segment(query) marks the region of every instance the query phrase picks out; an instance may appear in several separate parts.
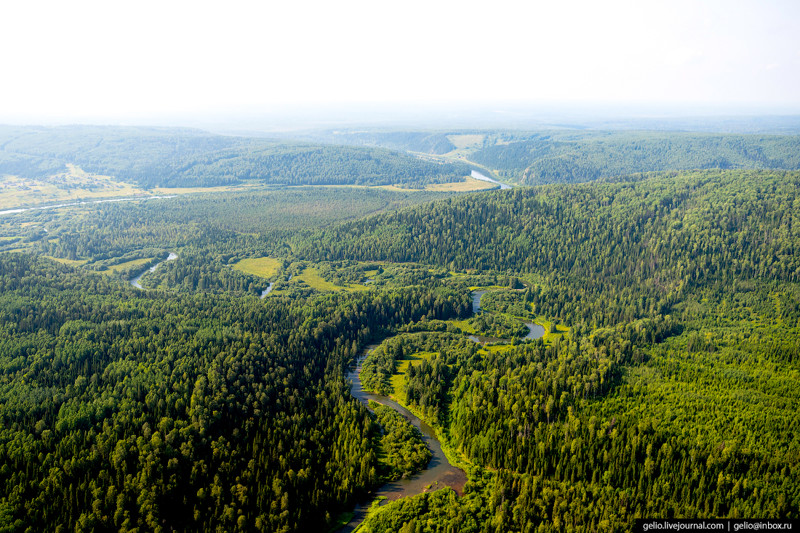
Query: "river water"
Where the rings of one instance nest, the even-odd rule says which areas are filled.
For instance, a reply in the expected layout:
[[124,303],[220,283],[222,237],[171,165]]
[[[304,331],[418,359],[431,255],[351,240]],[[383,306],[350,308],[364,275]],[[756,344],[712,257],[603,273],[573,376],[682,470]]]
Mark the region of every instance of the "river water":
[[260,298],[263,299],[273,290],[274,284],[273,282],[270,282],[267,288],[262,291]]
[[168,196],[155,196],[143,197],[121,198],[95,200],[79,201],[52,205],[23,208],[18,208],[0,211],[0,215],[12,214],[35,210],[47,210],[80,205],[106,203],[149,200],[154,199],[164,199],[175,198],[175,195],[170,195]]
[[177,259],[178,255],[172,252],[170,252],[168,257],[164,261],[160,262],[146,270],[130,281],[131,285],[141,290],[145,289],[141,286],[140,281],[144,275],[150,272],[154,272],[163,262],[170,261]]
[[352,383],[351,395],[366,405],[371,400],[393,408],[420,430],[424,441],[433,454],[426,469],[410,477],[387,483],[380,487],[365,500],[356,505],[353,518],[347,525],[340,529],[339,533],[352,532],[362,523],[374,498],[383,497],[390,501],[449,486],[461,496],[466,480],[464,471],[450,464],[443,451],[433,429],[427,424],[396,402],[387,397],[369,392],[363,389],[359,375],[363,361],[368,353],[378,345],[372,345],[367,347],[357,361],[356,367],[348,372],[347,377]]
[[529,328],[529,332],[524,339],[537,339],[542,338],[545,334],[545,328],[539,324],[531,323],[524,324]]
[[[346,525],[336,533],[349,533],[355,531],[366,518],[370,505],[375,498],[384,497],[390,501],[449,486],[461,496],[466,480],[464,471],[450,464],[442,449],[433,429],[418,417],[390,398],[364,390],[360,377],[363,361],[377,345],[371,345],[366,347],[357,360],[356,366],[347,372],[347,378],[352,382],[351,395],[366,405],[372,400],[395,409],[421,431],[424,441],[433,455],[426,469],[410,477],[385,484],[355,506],[353,519]],[[526,338],[541,338],[545,331],[543,327],[534,323],[526,323],[530,331]],[[472,308],[474,314],[480,312],[480,299],[488,290],[472,291]]]
[[512,187],[504,183],[498,181],[475,170],[471,170],[471,177],[478,180],[483,181],[490,182],[499,185],[501,190],[511,189]]
[[[529,330],[529,332],[524,338],[525,340],[530,339],[537,339],[542,338],[545,334],[545,330],[543,326],[535,323],[525,323]],[[480,299],[488,290],[472,291],[472,308],[473,314],[481,312],[480,305]],[[507,342],[509,339],[502,339],[472,335],[468,337],[475,342],[483,344],[487,343],[502,342]]]
[[474,291],[470,294],[472,294],[472,309],[473,315],[481,311],[480,306],[480,300],[483,295],[489,291],[485,290],[482,290],[480,291]]

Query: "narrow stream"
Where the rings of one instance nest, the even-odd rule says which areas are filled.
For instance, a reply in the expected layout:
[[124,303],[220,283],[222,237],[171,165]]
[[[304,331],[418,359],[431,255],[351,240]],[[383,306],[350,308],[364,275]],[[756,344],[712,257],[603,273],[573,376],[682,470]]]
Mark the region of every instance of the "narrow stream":
[[[541,339],[545,334],[545,328],[537,323],[525,323],[530,332],[523,338],[524,340],[533,339]],[[488,290],[472,291],[472,308],[473,314],[481,313],[480,302],[481,298]],[[508,339],[503,339],[473,335],[467,336],[475,342],[480,344],[499,342],[508,342]]]
[[172,252],[170,252],[168,257],[164,261],[160,262],[146,270],[130,281],[131,285],[141,290],[144,290],[140,283],[140,281],[144,275],[150,272],[154,272],[161,264],[167,261],[171,261],[177,259],[178,255]]
[[263,299],[273,290],[274,284],[273,282],[270,282],[268,286],[265,290],[262,291],[260,298]]
[[480,306],[480,300],[483,295],[489,291],[485,290],[481,290],[479,291],[474,291],[470,294],[472,294],[472,310],[473,314],[477,314],[481,311]]
[[425,470],[407,478],[387,483],[380,487],[365,500],[356,505],[353,517],[349,523],[338,531],[342,533],[352,532],[361,524],[366,517],[369,507],[374,498],[383,497],[391,501],[448,486],[461,495],[467,479],[463,470],[451,465],[446,457],[432,428],[398,403],[385,396],[372,393],[364,390],[360,379],[361,366],[368,353],[378,345],[369,345],[358,358],[356,367],[348,372],[347,377],[353,383],[351,393],[357,399],[366,405],[372,400],[395,409],[421,431],[424,441],[433,455]]

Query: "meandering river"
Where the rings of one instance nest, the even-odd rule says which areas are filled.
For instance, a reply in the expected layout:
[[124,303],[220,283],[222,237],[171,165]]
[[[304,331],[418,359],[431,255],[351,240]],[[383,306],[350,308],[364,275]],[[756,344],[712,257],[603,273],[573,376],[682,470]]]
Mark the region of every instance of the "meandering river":
[[[375,344],[366,347],[358,358],[355,368],[349,370],[347,377],[352,382],[351,395],[366,405],[371,400],[393,408],[419,429],[426,444],[432,452],[433,456],[426,469],[410,477],[385,484],[356,505],[353,517],[349,523],[340,529],[337,533],[347,533],[355,531],[366,518],[370,505],[375,498],[384,497],[390,501],[449,486],[461,496],[466,480],[466,476],[463,470],[450,464],[433,429],[427,424],[398,403],[387,397],[364,390],[360,377],[363,361],[372,350],[379,345]],[[526,323],[530,331],[526,339],[537,339],[542,337],[546,331],[540,324]],[[472,291],[472,308],[474,314],[480,312],[480,299],[488,290]]]
[[466,482],[466,476],[463,470],[451,465],[444,453],[434,431],[430,426],[396,402],[387,397],[369,392],[364,390],[360,378],[362,364],[368,353],[378,345],[371,345],[366,348],[358,358],[356,367],[348,372],[347,376],[352,382],[351,394],[365,404],[372,400],[395,409],[421,431],[424,441],[433,454],[427,468],[412,476],[385,484],[369,495],[368,499],[358,503],[355,508],[352,520],[338,531],[341,533],[352,532],[362,523],[374,498],[383,497],[390,501],[449,486],[460,495]]

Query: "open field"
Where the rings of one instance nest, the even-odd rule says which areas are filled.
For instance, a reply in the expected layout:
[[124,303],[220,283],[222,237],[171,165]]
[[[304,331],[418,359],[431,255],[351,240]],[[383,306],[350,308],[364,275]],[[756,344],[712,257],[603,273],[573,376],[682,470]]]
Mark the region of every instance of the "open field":
[[233,268],[247,274],[249,274],[269,279],[277,274],[281,267],[281,263],[278,259],[267,257],[263,257],[259,258],[250,258],[239,261]]
[[357,284],[350,284],[346,286],[340,286],[323,279],[316,268],[312,267],[307,267],[297,276],[294,279],[305,282],[310,287],[320,291],[352,291],[367,290],[368,286]]
[[204,193],[242,192],[264,189],[263,184],[255,183],[232,186],[204,187],[157,187],[150,189],[144,189],[128,183],[117,181],[114,177],[87,174],[77,167],[71,167],[75,170],[66,173],[41,179],[20,178],[15,176],[0,176],[0,210],[51,204],[72,201],[94,200],[155,195],[178,195]]
[[396,185],[325,185],[265,186],[262,182],[237,185],[204,187],[155,187],[148,189],[117,180],[110,176],[88,174],[77,167],[71,166],[68,172],[43,178],[32,179],[8,175],[0,177],[0,211],[15,208],[37,207],[69,202],[156,196],[175,196],[195,194],[266,192],[280,190],[337,189],[379,189],[413,195],[417,193],[454,193],[478,191],[494,188],[493,184],[468,177],[463,181],[450,183],[430,184],[423,189],[404,188]]
[[306,267],[300,275],[296,276],[295,279],[305,282],[309,286],[320,291],[336,291],[343,290],[344,288],[336,285],[322,278],[316,268],[310,267]]
[[132,268],[133,267],[144,264],[152,260],[154,258],[141,258],[125,262],[114,265],[109,266],[107,272],[111,272],[115,273]]
[[465,175],[465,181],[456,182],[428,184],[422,189],[403,188],[397,185],[379,185],[375,186],[367,185],[303,185],[294,187],[312,188],[345,188],[368,189],[380,189],[397,192],[411,193],[418,192],[465,192],[485,190],[496,187],[496,185],[486,181],[478,180]]
[[465,333],[474,335],[478,333],[476,331],[469,322],[469,319],[464,319],[462,320],[449,320],[448,322],[453,324]]

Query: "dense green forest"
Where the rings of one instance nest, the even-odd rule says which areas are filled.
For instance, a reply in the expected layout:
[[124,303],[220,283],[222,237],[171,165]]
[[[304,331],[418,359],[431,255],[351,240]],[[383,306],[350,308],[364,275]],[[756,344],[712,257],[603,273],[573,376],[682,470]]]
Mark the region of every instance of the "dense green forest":
[[800,259],[797,254],[800,231],[798,224],[798,172],[705,171],[641,175],[611,183],[519,189],[466,196],[336,226],[322,232],[312,243],[297,243],[298,253],[321,259],[359,259],[426,262],[455,270],[476,269],[535,273],[548,278],[544,286],[571,282],[572,288],[553,287],[562,294],[581,290],[641,295],[636,307],[625,309],[606,303],[583,302],[579,308],[559,297],[552,304],[559,312],[551,314],[573,321],[588,320],[595,325],[607,325],[617,318],[657,314],[670,304],[670,298],[693,284],[711,280],[731,281],[756,278],[800,282]]
[[[447,488],[386,504],[364,522],[363,531],[485,531],[628,530],[635,517],[799,517],[800,509],[800,267],[800,173],[794,171],[716,170],[636,174],[584,184],[562,184],[457,196],[348,189],[318,189],[206,195],[15,214],[0,225],[0,245],[25,252],[0,253],[0,487],[0,526],[10,531],[68,530],[321,531],[378,484],[422,467],[429,457],[411,427],[382,407],[370,411],[350,396],[344,370],[368,342],[383,341],[362,366],[363,386],[395,396],[431,424],[469,476],[461,498]],[[243,259],[273,257],[276,271],[265,277],[233,268]],[[145,290],[133,289],[125,279],[170,252],[179,255],[142,279]],[[535,321],[548,326],[542,340],[525,340],[521,323]],[[479,316],[471,316],[471,289],[486,288]],[[473,333],[506,339],[484,345],[468,338]],[[257,298],[269,281],[276,285],[269,297]]]
[[431,459],[431,453],[423,441],[420,432],[395,410],[389,407],[373,402],[369,406],[374,412],[378,423],[382,429],[382,434],[380,440],[380,447],[383,457],[381,464],[386,472],[385,479],[394,479],[412,474],[424,468]]
[[291,143],[263,139],[215,135],[197,130],[74,126],[50,128],[18,127],[0,126],[0,175],[8,174],[29,178],[41,178],[65,172],[67,164],[73,164],[90,173],[106,175],[147,188],[160,187],[203,187],[240,184],[247,182],[290,185],[386,185],[399,184],[406,187],[421,188],[427,184],[459,181],[469,174],[469,167],[461,163],[436,163],[385,149]]
[[[391,378],[404,355],[434,351],[435,355],[411,366],[394,392],[441,428],[442,436],[474,465],[464,498],[456,499],[449,491],[422,495],[393,504],[366,520],[365,531],[436,531],[629,530],[635,517],[797,517],[799,512],[800,404],[800,291],[797,260],[797,173],[711,171],[636,177],[619,183],[516,191],[445,201],[426,211],[415,209],[344,226],[331,243],[340,242],[349,255],[388,259],[395,253],[454,269],[502,267],[532,281],[526,291],[500,291],[481,305],[498,312],[544,314],[571,325],[571,334],[550,343],[536,341],[485,348],[446,333],[429,333],[424,345],[404,335],[363,363],[377,390],[392,393]],[[553,274],[536,273],[541,264],[552,268]],[[332,247],[326,257],[335,257],[340,248]]]
[[0,293],[2,340],[0,475],[2,493],[0,523],[10,530],[49,530],[60,524],[64,529],[164,530],[169,529],[294,531],[323,526],[333,511],[379,480],[376,450],[371,447],[377,427],[364,408],[350,398],[341,371],[364,341],[396,325],[428,315],[441,319],[456,315],[466,304],[454,290],[417,288],[314,298],[272,298],[267,305],[253,297],[139,291],[108,278],[23,254],[0,255]]
[[[194,248],[205,254],[210,246],[216,248],[223,263],[228,263],[263,252],[287,253],[288,245],[284,242],[287,235],[374,213],[393,210],[446,197],[447,193],[374,189],[320,187],[299,187],[287,189],[184,195],[172,198],[127,203],[123,206],[111,202],[57,210],[36,210],[0,217],[0,251],[21,248],[64,259],[86,261],[85,268],[100,270],[111,264],[183,248]],[[208,259],[214,260],[218,255],[212,254]]]

